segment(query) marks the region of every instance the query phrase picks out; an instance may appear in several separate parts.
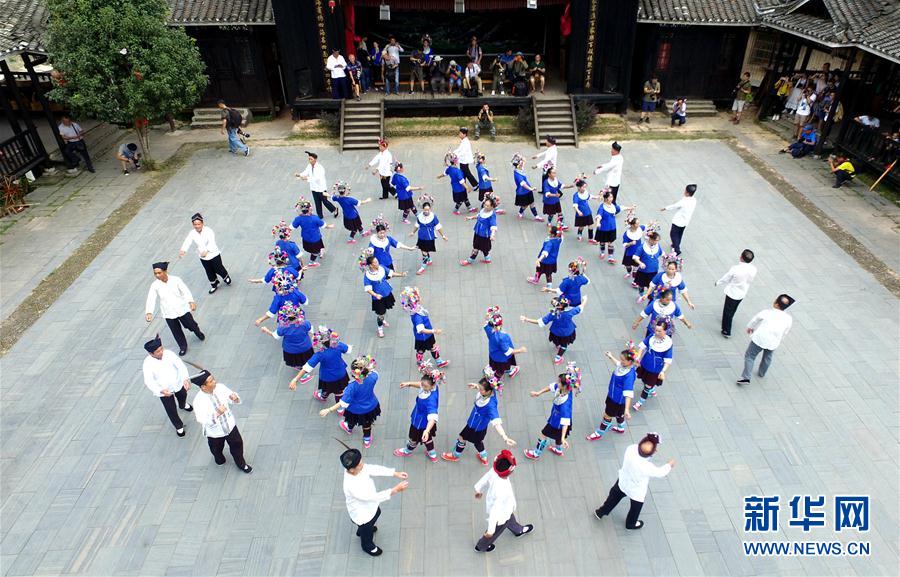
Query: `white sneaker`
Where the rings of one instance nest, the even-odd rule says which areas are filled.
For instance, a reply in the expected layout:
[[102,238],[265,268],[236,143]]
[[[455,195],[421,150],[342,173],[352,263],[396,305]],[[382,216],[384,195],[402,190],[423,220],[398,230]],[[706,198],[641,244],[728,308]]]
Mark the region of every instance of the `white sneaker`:
[[495,96],[496,94],[495,90],[492,90],[491,93],[492,96]]

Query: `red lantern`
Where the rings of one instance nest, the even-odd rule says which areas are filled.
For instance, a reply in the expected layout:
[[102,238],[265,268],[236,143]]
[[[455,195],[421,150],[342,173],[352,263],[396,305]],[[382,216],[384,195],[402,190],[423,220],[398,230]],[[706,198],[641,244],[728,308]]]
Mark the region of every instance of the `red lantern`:
[[329,0],[328,2],[328,6],[330,10],[331,13],[334,14],[334,12],[336,5],[336,0]]

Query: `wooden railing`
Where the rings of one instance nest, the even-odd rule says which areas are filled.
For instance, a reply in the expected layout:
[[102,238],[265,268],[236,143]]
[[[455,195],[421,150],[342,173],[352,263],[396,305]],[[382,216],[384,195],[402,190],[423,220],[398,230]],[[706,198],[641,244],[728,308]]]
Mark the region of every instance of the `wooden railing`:
[[[889,135],[855,121],[851,120],[841,138],[836,144],[838,148],[842,149],[858,160],[867,164],[878,174],[900,156],[900,140],[896,140]],[[900,170],[895,170],[888,175],[888,179],[895,184],[900,184]]]
[[40,147],[37,143],[38,136],[30,131],[13,136],[0,143],[0,174],[18,177],[37,166],[45,159],[40,152]]

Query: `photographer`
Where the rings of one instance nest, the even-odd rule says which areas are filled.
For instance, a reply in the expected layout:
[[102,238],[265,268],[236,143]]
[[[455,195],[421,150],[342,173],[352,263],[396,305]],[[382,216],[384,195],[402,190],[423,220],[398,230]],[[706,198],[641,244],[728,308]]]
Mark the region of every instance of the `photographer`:
[[845,183],[850,181],[855,175],[855,167],[847,157],[830,155],[829,158],[829,164],[831,172],[834,174],[835,180],[833,188],[839,188]]
[[474,139],[478,140],[482,129],[488,130],[492,139],[496,138],[496,130],[493,113],[488,104],[484,104],[480,111],[479,111],[475,125]]

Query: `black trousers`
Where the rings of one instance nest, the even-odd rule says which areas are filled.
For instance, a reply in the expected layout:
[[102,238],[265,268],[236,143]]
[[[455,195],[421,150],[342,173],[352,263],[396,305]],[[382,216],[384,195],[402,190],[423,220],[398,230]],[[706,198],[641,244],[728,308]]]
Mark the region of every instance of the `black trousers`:
[[382,199],[388,199],[390,194],[396,196],[395,190],[391,187],[390,180],[390,176],[380,176],[380,182],[382,190]]
[[619,189],[619,186],[612,186],[614,187],[609,187],[610,191],[611,193],[612,191],[612,202],[615,204],[617,201],[617,197]]
[[184,409],[186,406],[187,391],[179,383],[179,389],[171,396],[164,396],[159,398],[170,421],[175,429],[182,429],[184,424],[178,413],[178,408]]
[[86,168],[89,170],[93,170],[94,168],[85,143],[82,139],[81,141],[67,142],[64,148],[66,152],[67,160],[69,169],[76,168],[80,162],[78,156],[81,156],[85,163]]
[[325,192],[312,191],[312,195],[314,200],[316,211],[319,218],[323,218],[323,212],[322,208],[323,204],[333,215],[337,210],[333,203],[328,199]]
[[170,329],[176,342],[179,346],[180,350],[187,350],[187,343],[185,335],[182,329],[182,326],[192,332],[199,337],[202,333],[198,325],[190,312],[180,317],[172,319],[166,318],[166,322]]
[[473,175],[470,169],[468,164],[460,163],[460,168],[462,171],[464,176],[469,183],[472,187],[476,186],[478,182],[477,178]]
[[209,447],[216,463],[220,465],[225,463],[224,448],[227,441],[229,449],[234,461],[238,468],[243,469],[246,464],[243,454],[243,439],[236,425],[226,436],[217,438],[207,437]]
[[838,170],[834,172],[835,180],[835,186],[837,187],[841,186],[845,182],[852,180],[852,176],[849,172],[842,170]]
[[201,258],[201,263],[208,279],[211,285],[217,286],[218,282],[217,278],[224,280],[230,276],[227,270],[226,270],[222,261],[221,255],[217,255],[211,259],[205,260]]
[[731,298],[726,295],[723,309],[721,327],[722,332],[729,335],[731,334],[732,322],[734,316],[742,300],[736,300]]
[[483,535],[481,536],[476,545],[476,550],[481,552],[486,550],[489,546],[495,542],[504,531],[508,529],[516,536],[520,536],[523,532],[524,528],[517,520],[513,513],[505,523],[501,524],[496,527],[492,537],[488,538]]
[[[620,500],[627,496],[621,490],[617,481],[611,489],[607,498],[603,505],[596,511],[598,515],[603,516],[607,515],[616,507]],[[629,511],[626,520],[626,528],[635,528],[643,505],[641,502],[630,499],[631,503]]]
[[374,540],[374,535],[376,523],[381,514],[380,506],[372,519],[363,525],[359,525],[357,530],[356,535],[360,537],[361,544],[361,548],[368,553],[373,551],[376,547]]
[[672,245],[673,250],[679,255],[681,254],[681,241],[686,227],[677,226],[673,224],[670,229],[670,237]]

